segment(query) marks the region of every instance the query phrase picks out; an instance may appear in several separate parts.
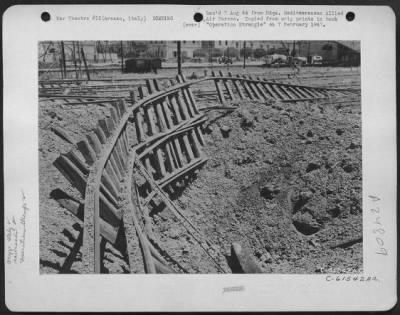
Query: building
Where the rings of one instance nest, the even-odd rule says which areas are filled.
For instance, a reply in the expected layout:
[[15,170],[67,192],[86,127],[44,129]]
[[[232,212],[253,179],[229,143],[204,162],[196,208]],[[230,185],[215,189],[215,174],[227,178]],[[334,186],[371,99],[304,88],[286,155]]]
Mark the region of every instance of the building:
[[[147,47],[147,53],[151,56],[160,58],[164,60],[171,60],[177,58],[177,41],[146,41]],[[190,59],[194,57],[193,52],[198,49],[201,49],[201,41],[189,41],[183,40],[185,41],[181,41],[181,53],[183,59]]]
[[273,49],[277,49],[282,47],[282,41],[268,41],[260,40],[254,41],[250,40],[242,41],[233,41],[221,40],[219,41],[215,41],[215,47],[217,48],[224,49],[228,47],[233,47],[239,50],[243,48],[245,43],[247,48],[254,50],[259,48],[263,49],[267,51]]
[[[211,60],[210,56],[217,58],[223,55],[238,59],[243,58],[243,49],[246,45],[246,58],[263,58],[264,54],[290,54],[295,56],[308,57],[315,55],[321,56],[326,63],[339,65],[343,64],[360,65],[360,41],[280,41],[254,40],[238,41],[232,40],[198,41],[182,40],[181,45],[182,60],[202,59],[204,61]],[[67,65],[71,66],[75,62],[82,63],[82,48],[88,64],[97,63],[118,63],[121,59],[121,47],[125,58],[139,57],[152,58],[159,58],[164,61],[177,61],[177,41],[74,41],[44,41],[39,43],[39,63],[44,64],[59,64],[62,59],[62,42],[64,47],[64,53]]]
[[340,48],[339,55],[339,59],[342,63],[351,65],[358,66],[360,65],[361,49],[360,41],[337,41],[337,45],[338,44]]
[[360,41],[297,41],[296,44],[297,55],[301,56],[306,57],[317,55],[321,56],[325,63],[341,65],[339,64],[348,65],[360,65]]
[[62,48],[64,45],[64,53],[67,66],[76,62],[82,62],[82,49],[84,53],[87,63],[96,63],[101,62],[105,63],[110,62],[118,62],[119,60],[117,50],[119,49],[120,43],[104,41],[44,41],[39,43],[39,56],[39,62],[46,64],[50,64],[59,63],[63,55]]
[[[194,58],[196,57],[196,51],[203,51],[197,55],[211,54],[211,49],[217,49],[224,55],[228,55],[231,57],[240,57],[239,52],[244,48],[244,41],[225,40],[207,41],[187,41],[183,40],[181,43],[182,60]],[[177,58],[177,41],[146,41],[147,49],[145,54],[152,57],[158,57],[162,59],[171,61]],[[273,52],[284,49],[284,41],[245,41],[247,50],[250,51],[248,57],[252,57],[252,52],[256,49],[263,49],[267,52]]]

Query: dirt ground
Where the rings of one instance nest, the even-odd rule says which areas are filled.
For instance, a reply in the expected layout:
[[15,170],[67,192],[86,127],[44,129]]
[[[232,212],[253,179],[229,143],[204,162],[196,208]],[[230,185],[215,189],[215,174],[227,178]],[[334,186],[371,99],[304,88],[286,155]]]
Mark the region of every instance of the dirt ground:
[[[213,244],[221,254],[218,263],[228,270],[232,242],[238,242],[249,251],[265,273],[321,273],[330,269],[357,272],[362,271],[362,207],[361,110],[360,98],[343,100],[330,100],[290,103],[247,101],[234,102],[239,108],[233,112],[215,111],[208,112],[209,120],[204,124],[205,142],[204,153],[209,159],[193,180],[174,201]],[[70,107],[51,102],[41,102],[39,107],[40,207],[40,273],[64,272],[65,260],[73,249],[82,229],[82,222],[59,205],[51,196],[53,189],[60,188],[80,202],[82,197],[52,164],[59,154],[67,152],[73,146],[53,132],[52,127],[61,127],[76,143],[96,126],[97,120],[109,115],[107,108],[95,105]],[[195,241],[167,211],[152,212],[153,231],[163,249],[190,273],[218,273],[216,266]],[[305,70],[299,78],[288,77],[285,69],[272,69],[271,77],[280,77],[280,81],[330,87],[360,87],[359,72],[355,69],[320,69]],[[106,253],[108,272],[121,273],[129,270],[125,253],[108,245]],[[196,97],[199,108],[215,104],[212,97]],[[77,272],[80,259],[79,252],[68,272]],[[252,75],[261,75],[265,69],[254,68]],[[194,94],[202,92],[193,87]]]
[[[180,204],[209,238],[215,241],[228,257],[231,244],[237,242],[250,249],[267,273],[312,273],[331,268],[361,270],[362,263],[361,150],[360,127],[360,105],[356,103],[338,105],[328,102],[267,105],[253,102],[240,102],[240,109],[224,117],[211,117],[206,138],[207,143],[205,152],[210,159],[195,181],[178,200]],[[222,126],[231,130],[228,135],[221,133]],[[355,244],[345,245],[354,240]]]

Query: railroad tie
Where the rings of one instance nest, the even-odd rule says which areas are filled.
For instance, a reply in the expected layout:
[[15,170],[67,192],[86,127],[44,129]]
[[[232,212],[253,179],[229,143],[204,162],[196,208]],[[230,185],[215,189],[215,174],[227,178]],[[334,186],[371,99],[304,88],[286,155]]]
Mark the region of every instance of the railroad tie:
[[[173,154],[175,154],[175,160],[177,163],[176,167],[182,167],[185,163],[180,142],[178,138],[174,136],[174,140],[173,143],[174,147]],[[177,125],[181,123],[181,117],[179,113],[178,105],[177,104],[175,98],[170,98],[169,100],[172,105],[174,113],[176,112],[176,117],[175,115]]]
[[[191,102],[190,96],[189,96],[187,88],[182,88],[180,89],[183,96],[184,104],[190,117],[194,117],[196,114],[195,110],[192,105]],[[183,84],[184,83],[182,78],[180,75],[176,75],[178,76],[176,77],[179,84]]]
[[[155,105],[156,113],[155,111],[156,116],[156,120],[158,124],[159,132],[163,132],[167,129],[167,125],[166,118],[163,111],[163,105],[161,101],[156,101],[154,107]],[[150,94],[156,93],[157,91],[152,80],[148,79],[147,78],[146,83]]]
[[86,135],[86,137],[89,143],[96,154],[97,157],[100,157],[101,153],[101,144],[99,139],[96,134],[92,131],[90,133]]
[[[126,164],[126,160],[128,157],[129,143],[126,129],[125,127],[122,133],[122,141],[123,145],[122,147],[124,155],[124,165]],[[123,116],[127,111],[127,107],[124,99],[122,98],[120,98],[118,103],[121,115]]]
[[326,91],[327,90],[319,89],[315,89],[315,92],[318,93],[320,98],[324,98],[327,97],[326,93],[325,95]]
[[112,156],[113,161],[117,168],[119,176],[119,178],[121,181],[124,177],[124,170],[125,170],[121,154],[119,140],[120,142],[120,138],[119,136],[112,151],[110,155],[111,156]]
[[[193,109],[195,114],[199,114],[200,113],[195,101],[195,99],[191,90],[190,87],[188,87],[186,88],[191,104],[191,105]],[[185,83],[187,82],[186,77],[182,74],[180,75],[183,83]]]
[[146,137],[143,127],[144,122],[143,115],[141,111],[142,110],[139,106],[139,108],[137,108],[133,114],[134,115],[134,119],[136,131],[137,139],[138,142],[141,143],[145,141]]
[[243,75],[243,78],[250,80],[250,82],[248,82],[248,84],[253,93],[259,101],[263,99],[259,91],[258,90],[254,81],[256,81],[249,75],[250,76]]
[[279,95],[279,100],[284,100],[288,99],[286,95],[284,94],[283,93],[280,88],[279,84],[274,83],[272,84],[271,85],[272,89]]
[[[60,155],[53,163],[56,168],[63,174],[80,193],[84,196],[87,184],[87,180],[85,175],[80,170],[75,163],[70,160],[66,155]],[[102,193],[101,197],[103,201],[103,210],[102,210],[104,217],[111,218],[111,219],[115,218],[117,212],[116,208],[115,208],[118,204],[113,195],[106,186],[102,184],[100,188]],[[115,226],[116,221],[112,220]]]
[[[191,118],[189,117],[191,117],[185,104],[183,92],[182,90],[178,90],[176,94],[175,93],[176,100],[178,104],[180,110],[182,114],[182,120],[186,120]],[[174,82],[176,81],[172,81],[170,82]]]
[[[101,146],[102,146],[100,141],[96,134],[93,132],[87,135],[88,141],[91,146],[97,157],[100,157],[102,153],[101,150]],[[115,167],[115,170],[117,174],[119,179],[122,180],[123,176],[124,169],[119,155],[116,151],[113,151],[111,155],[113,160],[112,162]]]
[[122,156],[124,167],[126,170],[127,162],[129,147],[127,137],[127,128],[126,124],[122,130],[120,137],[120,141],[119,139],[121,146]]
[[258,77],[255,79],[259,82],[255,84],[255,85],[264,100],[268,100],[270,99],[269,95],[265,92],[264,86],[260,77]]
[[[150,131],[150,135],[154,135],[157,134],[156,121],[153,104],[151,102],[150,104],[146,104],[145,111],[146,121],[148,124],[148,131]],[[145,91],[146,89],[146,87],[142,87],[142,90]]]
[[314,88],[308,88],[308,90],[312,93],[314,98],[320,98],[325,96],[321,95],[323,94],[319,92],[318,89]]
[[[160,147],[159,147],[155,149],[155,153],[153,157],[154,158],[156,173],[155,175],[159,177],[163,177],[166,175],[166,171],[164,161],[164,155]],[[156,120],[157,122],[156,114],[154,111],[154,105],[155,104],[151,103],[146,105],[147,107],[147,116],[149,123],[151,135],[155,135],[159,132],[156,128]],[[150,79],[146,81],[147,84],[151,83]],[[149,89],[148,90],[151,95],[152,91],[153,90]],[[143,90],[145,90],[145,87],[143,87]]]
[[[60,190],[52,196],[59,204],[61,206],[77,217],[79,219],[83,222],[84,216],[84,205],[66,193]],[[114,227],[105,221],[100,217],[100,235],[113,245],[117,241],[118,229]]]
[[[228,80],[226,79],[222,79],[223,85],[224,83],[225,88],[228,92],[228,94],[231,100],[235,100],[235,97],[233,93],[232,89]],[[224,75],[221,69],[219,72],[219,73],[221,77],[224,77]]]
[[71,150],[64,155],[71,160],[71,162],[75,164],[78,168],[85,176],[89,174],[89,170],[87,166],[83,160],[78,156],[74,150]]
[[127,250],[131,274],[135,272],[135,267],[136,263],[135,259],[137,254],[137,247],[135,239],[139,242],[141,250],[143,254],[143,260],[144,271],[148,273],[156,273],[156,270],[153,257],[151,253],[149,245],[150,243],[142,229],[141,219],[137,215],[137,210],[140,206],[140,202],[137,187],[137,183],[133,183],[132,178],[134,166],[134,162],[136,157],[136,152],[132,151],[129,157],[127,171],[127,184],[123,194],[127,202],[124,206],[123,211],[123,220],[126,238],[127,240]]
[[[182,98],[180,95],[180,91],[179,90],[175,96],[175,99],[182,114],[182,121],[190,119],[190,117],[186,107]],[[183,134],[182,139],[182,140],[186,154],[185,153],[186,159],[186,163],[190,163],[189,162],[194,159],[194,157],[187,134]],[[176,81],[172,80],[170,81],[172,85],[175,85],[175,82]]]
[[[196,116],[194,115],[196,114],[195,112],[191,105],[190,98],[187,92],[187,90],[186,88],[182,88],[180,89],[183,97],[184,103],[188,112],[190,117]],[[184,82],[183,76],[178,74],[177,76],[176,74],[176,79],[177,83],[182,85]]]
[[53,164],[70,182],[83,196],[85,194],[86,184],[86,180],[85,176],[77,166],[69,159],[65,156],[64,155],[60,155],[53,163]]
[[[100,217],[110,224],[115,227],[119,227],[120,226],[121,218],[121,214],[119,210],[110,202],[108,198],[105,197],[103,193],[100,193]],[[102,192],[102,189],[99,190]]]
[[[172,116],[174,124],[179,124],[179,123],[182,119],[179,107],[176,99],[175,96],[170,94],[166,97],[166,101],[171,105],[171,108],[173,116]],[[168,80],[167,83],[167,89],[170,85],[170,83]],[[173,86],[172,84],[171,86]]]
[[301,99],[304,97],[292,86],[288,86],[288,91],[289,89],[291,93],[294,94],[297,99]]
[[254,258],[249,250],[244,248],[238,243],[233,243],[231,247],[231,257],[237,265],[241,266],[240,267],[238,271],[240,273],[249,273],[253,274],[258,273],[263,273],[261,269],[256,262]]
[[[102,182],[105,185],[115,198],[118,198],[119,194],[120,183],[113,167],[110,160],[106,163],[106,165],[103,173]],[[103,145],[105,144],[107,140],[105,134],[101,128],[99,127],[94,130],[94,131],[98,137],[101,144]]]
[[123,177],[124,177],[125,169],[125,162],[124,153],[123,146],[124,148],[123,139],[123,131],[122,131],[119,136],[115,144],[115,146],[112,153],[116,158],[117,164],[119,165],[122,176]]
[[[166,96],[162,98],[161,103],[163,112],[166,120],[166,124],[167,128],[168,129],[172,128],[174,124],[173,121],[172,117],[173,115],[171,109],[171,105],[168,101],[168,99]],[[154,85],[157,92],[161,92],[161,84],[157,81],[159,80],[154,79]]]
[[130,90],[129,93],[130,93],[130,97],[129,99],[131,104],[129,105],[132,106],[137,102],[137,95],[134,90]]
[[222,272],[225,272],[223,268],[218,263],[210,252],[210,243],[198,229],[186,218],[182,212],[168,197],[164,192],[160,186],[149,176],[140,161],[136,159],[135,164],[141,173],[146,179],[148,182],[161,198],[166,206],[198,243],[202,248],[205,252]]
[[[114,156],[114,154],[111,154],[108,161],[107,160],[106,166],[108,173],[112,176],[117,187],[118,189],[119,187],[119,183],[123,176],[122,177],[123,174],[121,173],[116,160]],[[105,134],[107,134],[111,135],[108,130],[108,128],[106,124],[102,129],[106,131]],[[105,144],[105,141],[104,143],[101,144]],[[99,125],[102,126],[102,124]]]
[[[141,131],[143,131],[143,128],[141,128],[142,124],[147,127],[146,128],[146,132],[148,133],[143,133],[143,138],[142,136],[143,142],[149,136],[151,136],[151,131],[154,131],[155,127],[154,126],[152,130],[150,130],[150,124],[148,110],[149,110],[147,106],[147,108],[143,108],[141,107],[137,112],[138,126]],[[153,177],[156,171],[153,165],[152,161],[149,156],[145,157],[144,163],[148,172],[149,172]],[[140,99],[143,100],[147,95],[147,90],[144,86],[140,86],[138,89]],[[142,113],[142,109],[143,111],[143,116]]]
[[106,134],[104,133],[103,129],[100,125],[103,124],[104,124],[104,119],[102,123],[101,124],[99,120],[99,125],[100,126],[94,129],[93,130],[94,134],[95,133],[99,140],[101,144],[104,144],[106,142],[107,138]]
[[[164,115],[163,108],[163,102],[161,101],[156,104],[157,117],[158,119],[159,124],[160,132],[165,132],[168,128],[168,126],[166,118]],[[174,163],[171,151],[171,148],[170,143],[166,143],[165,145],[161,147],[162,149],[161,151],[166,153],[166,157],[165,161],[166,167],[166,172],[168,168],[169,173],[170,172],[174,170]],[[149,89],[152,93],[156,92],[156,89],[153,81],[148,80],[148,85]],[[161,176],[165,176],[165,173],[164,175]]]
[[266,79],[264,79],[264,83],[263,85],[272,98],[277,99],[279,99],[279,97],[275,91],[273,90],[270,82],[266,82]]
[[311,98],[309,94],[305,93],[305,92],[302,88],[298,87],[293,87],[293,89],[299,93],[301,96],[302,94],[302,97],[306,99],[310,99]]
[[287,86],[283,84],[282,83],[281,88],[283,91],[287,96],[290,100],[292,100],[296,99],[296,96],[288,90]]
[[110,107],[110,111],[111,117],[113,121],[114,125],[118,125],[118,123],[120,118],[118,114],[118,112],[116,108],[115,102],[113,102],[111,103],[112,107]]
[[104,174],[107,178],[104,180],[111,180],[111,182],[113,187],[114,185],[115,189],[109,189],[113,191],[116,190],[117,192],[115,196],[118,197],[119,195],[120,184],[120,180],[111,163],[110,158],[105,165]]
[[254,98],[248,85],[246,81],[247,80],[243,80],[244,76],[242,77],[238,74],[237,76],[240,80],[240,82],[242,85],[246,93],[250,100],[254,99]]
[[[224,94],[219,84],[219,79],[215,79],[212,81],[214,81],[218,95],[219,99],[222,105],[223,104],[226,102]],[[212,71],[212,77],[216,78],[216,75],[214,71]]]
[[111,135],[115,127],[115,123],[113,118],[111,116],[107,118],[106,118],[105,122],[106,120],[107,130],[108,130],[110,135]]
[[[178,139],[174,138],[173,143],[168,141],[165,146],[165,148],[167,155],[167,161],[166,159],[168,170],[169,172],[173,172],[181,163],[178,159],[178,155],[175,151],[178,147],[180,151],[180,147]],[[164,132],[169,129],[173,128],[173,123],[170,110],[169,105],[166,98],[162,98],[160,105],[163,107],[160,109],[165,111],[161,114],[165,114],[165,118],[166,128],[165,127],[160,131]],[[156,91],[160,92],[160,84],[154,78],[154,86]]]
[[79,150],[85,159],[88,164],[88,165],[92,165],[96,159],[96,155],[94,151],[91,147],[86,139],[83,139],[77,143],[78,150]]
[[[195,117],[197,116],[199,112],[194,102],[194,98],[190,98],[189,95],[189,88],[183,90],[183,95],[184,95],[183,99],[187,108],[192,112],[191,117]],[[197,130],[198,128],[198,132],[195,136],[200,143],[204,145],[204,141],[203,134],[201,128],[201,126],[196,127]],[[179,76],[178,74],[178,82],[179,82],[183,83],[184,81],[183,76]],[[196,113],[197,110],[197,115]]]
[[315,98],[319,96],[311,89],[305,87],[301,88],[312,97],[310,98]]
[[52,127],[51,130],[58,136],[68,142],[72,144],[74,144],[74,142],[66,132],[62,129],[58,127]]
[[244,96],[242,90],[241,90],[237,80],[233,78],[233,76],[231,72],[228,72],[228,76],[231,77],[232,77],[232,81],[234,86],[235,86],[237,92],[238,92],[240,99],[244,99]]

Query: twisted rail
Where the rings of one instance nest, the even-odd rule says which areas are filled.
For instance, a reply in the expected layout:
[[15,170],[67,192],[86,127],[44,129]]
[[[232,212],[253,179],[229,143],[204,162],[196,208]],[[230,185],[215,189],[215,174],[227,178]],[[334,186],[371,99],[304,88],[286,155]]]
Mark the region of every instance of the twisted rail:
[[[137,191],[136,183],[132,183],[132,175],[135,168],[144,176],[151,189],[143,203],[147,205],[155,195],[159,195],[167,206],[197,241],[223,273],[223,269],[217,262],[210,243],[182,214],[163,191],[167,187],[173,190],[170,184],[206,162],[202,149],[204,142],[201,126],[206,118],[197,107],[190,87],[205,81],[213,81],[220,101],[224,106],[228,100],[245,99],[265,101],[272,99],[284,102],[293,102],[342,96],[357,95],[360,90],[348,89],[331,89],[280,83],[243,75],[234,77],[230,72],[226,77],[221,71],[219,77],[212,71],[212,76],[188,82],[181,76],[177,76],[177,80],[170,80],[167,87],[163,89],[157,80],[146,80],[146,86],[138,87],[139,101],[134,91],[130,90],[129,97],[118,98],[101,95],[101,88],[96,89],[96,95],[79,94],[79,89],[74,90],[75,95],[49,94],[43,89],[38,96],[48,99],[76,98],[68,105],[89,104],[97,104],[110,107],[111,117],[99,121],[99,127],[76,145],[79,151],[85,159],[90,169],[73,150],[61,156],[53,163],[85,197],[83,218],[84,224],[83,247],[82,252],[85,273],[101,273],[101,237],[113,243],[123,220],[126,224],[126,234],[131,235],[136,231],[145,256],[147,272],[172,272],[165,264],[165,259],[161,257],[142,229],[135,209],[140,207],[140,202],[137,198],[135,207],[132,192],[132,186]],[[129,121],[133,117],[137,143],[132,143],[128,130]],[[128,185],[124,195],[121,194],[123,183]],[[125,202],[125,206],[121,208],[121,198]],[[78,215],[78,209],[72,211]]]

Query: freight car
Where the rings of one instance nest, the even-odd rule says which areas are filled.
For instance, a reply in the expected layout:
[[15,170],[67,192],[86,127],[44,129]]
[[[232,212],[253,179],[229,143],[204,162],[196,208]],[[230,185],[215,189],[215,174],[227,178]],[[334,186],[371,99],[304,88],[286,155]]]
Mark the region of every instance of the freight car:
[[125,62],[125,67],[124,72],[127,73],[140,73],[153,72],[157,73],[157,70],[161,68],[161,59],[159,58],[130,58],[132,59],[127,59]]

